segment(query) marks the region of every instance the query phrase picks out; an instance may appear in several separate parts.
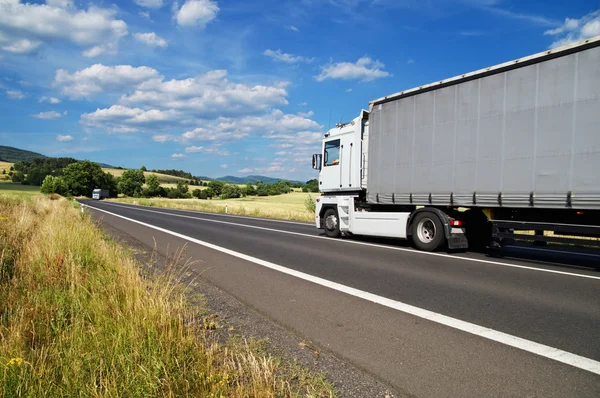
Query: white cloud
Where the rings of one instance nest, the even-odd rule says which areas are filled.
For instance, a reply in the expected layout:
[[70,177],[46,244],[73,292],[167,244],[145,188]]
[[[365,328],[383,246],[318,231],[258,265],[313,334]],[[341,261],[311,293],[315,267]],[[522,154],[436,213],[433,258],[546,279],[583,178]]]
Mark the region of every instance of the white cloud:
[[243,168],[245,169],[236,170],[240,173],[249,173],[253,172],[253,169],[249,168]]
[[100,64],[96,64],[72,74],[63,69],[57,69],[53,85],[61,88],[62,92],[72,98],[90,97],[93,95],[112,90],[117,91],[125,90],[131,87],[152,78],[158,78],[160,74],[156,70],[145,66],[137,67],[133,67],[129,65],[107,66]]
[[595,36],[600,35],[600,9],[599,9],[584,16],[578,19],[566,18],[563,24],[557,28],[548,30],[544,32],[544,35],[553,36],[555,37],[555,41],[549,46],[552,48],[570,44],[578,41],[587,39]]
[[48,120],[60,118],[63,116],[59,113],[54,111],[49,111],[47,112],[42,112],[37,114],[31,115],[31,117],[39,119]]
[[166,134],[162,135],[154,135],[152,138],[152,140],[159,143],[163,143],[177,140],[175,136]]
[[[38,48],[42,43],[41,41],[37,40],[22,39],[18,39],[3,45],[0,48],[5,51],[15,54],[27,54],[32,52]],[[0,40],[2,39],[0,36]]]
[[148,46],[156,48],[157,47],[166,48],[168,45],[167,41],[153,32],[148,33],[135,33],[134,36],[136,40]]
[[19,90],[8,90],[7,89],[6,94],[9,99],[13,99],[20,100],[25,98],[26,96],[24,93]]
[[155,22],[151,19],[150,14],[148,11],[141,11],[137,14],[141,17],[146,19],[151,22]]
[[152,8],[156,9],[160,8],[164,5],[163,0],[134,0],[134,3],[142,7]]
[[216,18],[219,11],[219,8],[216,3],[211,0],[187,0],[179,10],[175,5],[175,17],[179,25],[185,27],[196,26],[200,28],[204,28],[209,23]]
[[353,91],[353,89],[351,88],[349,88],[344,91],[348,93],[349,93]]
[[222,164],[221,163],[220,168],[225,169],[227,169],[229,167],[228,164]]
[[314,58],[309,58],[301,56],[297,56],[290,54],[286,53],[282,53],[281,49],[274,51],[270,49],[266,49],[263,54],[277,61],[291,64],[300,63],[312,63],[314,60]]
[[186,147],[185,150],[186,153],[200,153],[208,155],[214,155],[225,156],[229,155],[228,151],[222,149],[217,145],[210,147],[198,146],[194,146]]
[[290,25],[285,25],[285,28],[292,31],[297,32],[299,32],[299,30],[296,26]]
[[248,85],[230,82],[227,78],[227,71],[221,70],[214,70],[198,76],[181,80],[164,81],[160,79],[150,79],[139,85],[136,91],[129,95],[121,96],[120,104],[137,104],[148,107],[164,107],[185,110],[198,116],[207,117],[222,115],[226,116],[253,113],[270,109],[273,105],[284,105],[288,103],[286,99],[287,93],[286,87],[288,83],[285,82],[269,86],[261,85]]
[[[311,110],[307,112],[298,112],[298,116],[305,118],[311,117],[314,116],[314,112]],[[351,89],[350,90],[351,92]]]
[[57,104],[61,103],[61,100],[57,98],[53,97],[51,97],[42,96],[39,100],[40,103],[48,102],[52,104]]
[[172,159],[177,160],[181,160],[187,157],[185,154],[172,154],[171,157]]
[[57,135],[56,139],[60,142],[69,142],[73,140],[74,138],[70,135]]
[[351,80],[355,79],[363,81],[372,81],[381,78],[390,76],[389,72],[382,70],[385,65],[379,61],[374,61],[368,57],[362,57],[355,63],[348,62],[330,63],[321,67],[322,71],[316,78],[317,81],[323,81],[326,79],[336,79]]
[[90,127],[104,128],[113,133],[126,133],[140,131],[144,131],[147,125],[154,125],[162,123],[170,123],[180,117],[180,113],[174,110],[167,110],[163,111],[158,109],[145,110],[138,108],[130,108],[120,105],[114,105],[107,109],[97,109],[95,112],[82,114],[80,120],[83,125]]
[[414,59],[410,58],[407,60],[407,64],[413,64],[415,62]]
[[95,56],[105,53],[116,53],[120,39],[128,33],[127,25],[124,21],[116,19],[117,8],[102,8],[92,5],[86,9],[77,9],[72,0],[48,0],[46,4],[22,3],[18,0],[0,0],[0,48],[5,51],[17,54],[26,54],[36,50],[41,44],[61,40],[73,43],[81,47],[88,48],[84,53],[85,56]]

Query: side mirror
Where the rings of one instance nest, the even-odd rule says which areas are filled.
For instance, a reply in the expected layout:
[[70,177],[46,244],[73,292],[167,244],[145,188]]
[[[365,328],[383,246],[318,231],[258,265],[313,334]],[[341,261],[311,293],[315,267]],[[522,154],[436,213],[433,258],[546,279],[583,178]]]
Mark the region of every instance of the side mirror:
[[316,170],[321,170],[322,160],[322,155],[320,154],[313,154],[312,157],[312,168]]

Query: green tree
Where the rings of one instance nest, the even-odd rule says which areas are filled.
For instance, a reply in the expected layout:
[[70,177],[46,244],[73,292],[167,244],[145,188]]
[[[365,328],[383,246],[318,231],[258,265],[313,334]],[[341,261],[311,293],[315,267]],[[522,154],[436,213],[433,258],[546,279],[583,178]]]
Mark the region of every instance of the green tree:
[[245,194],[248,196],[254,196],[257,194],[256,190],[254,186],[251,182],[248,182],[245,187]]
[[212,198],[217,195],[215,193],[215,192],[212,187],[208,187],[203,191],[206,192],[207,198],[211,199]]
[[303,192],[309,192],[318,193],[319,191],[319,184],[317,179],[314,179],[307,181],[304,187],[303,188]]
[[14,170],[14,165],[11,165],[10,169],[8,170],[10,171],[14,171],[15,169]]
[[92,191],[97,188],[109,190],[113,195],[116,191],[116,184],[114,178],[111,174],[104,172],[98,163],[87,161],[81,161],[69,165],[63,169],[63,178],[68,187],[69,193],[74,196],[84,196],[91,197]]
[[222,192],[223,188],[225,184],[223,182],[216,180],[214,180],[209,182],[208,187],[213,189],[212,190],[214,191],[214,195],[212,196],[220,196]]
[[140,196],[142,193],[142,189],[145,179],[143,171],[139,170],[126,170],[122,175],[119,181],[117,186],[118,192],[123,194],[127,196]]
[[230,184],[226,184],[223,188],[220,196],[222,199],[239,198],[241,195],[241,190],[239,186]]
[[146,179],[147,191],[146,191],[148,196],[157,196],[160,190],[160,183],[157,176],[154,174],[150,174]]
[[20,171],[17,171],[13,172],[11,179],[13,183],[22,183],[25,179],[24,173]]
[[187,183],[182,181],[178,181],[177,184],[177,190],[184,194],[189,192],[189,187]]
[[147,170],[147,169],[143,164],[140,169],[142,172],[146,172]]
[[4,168],[2,171],[3,176],[4,175],[6,174],[6,170]]
[[59,194],[65,196],[69,194],[69,189],[65,180],[61,177],[55,177],[51,175],[45,176],[45,178],[41,186],[41,192],[45,194],[50,194],[54,193]]

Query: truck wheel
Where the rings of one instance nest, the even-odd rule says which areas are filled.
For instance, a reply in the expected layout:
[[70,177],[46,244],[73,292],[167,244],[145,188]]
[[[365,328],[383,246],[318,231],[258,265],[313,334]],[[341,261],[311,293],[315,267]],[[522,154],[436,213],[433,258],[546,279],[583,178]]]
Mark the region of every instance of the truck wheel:
[[325,235],[332,238],[338,238],[341,234],[339,226],[338,215],[335,209],[327,209],[324,214],[323,219],[324,217],[324,225]]
[[415,245],[418,249],[425,251],[434,251],[442,247],[445,242],[445,235],[443,226],[438,216],[433,213],[427,212],[423,212],[418,214],[417,215],[412,224],[412,238]]

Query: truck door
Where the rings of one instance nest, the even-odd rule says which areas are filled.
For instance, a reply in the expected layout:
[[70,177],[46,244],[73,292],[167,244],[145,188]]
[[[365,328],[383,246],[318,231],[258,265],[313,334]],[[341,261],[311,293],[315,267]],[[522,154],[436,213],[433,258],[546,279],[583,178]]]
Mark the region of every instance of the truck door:
[[336,138],[324,142],[323,149],[323,166],[320,175],[320,190],[335,190],[341,188],[342,171],[341,166],[342,159],[341,142],[341,138]]

